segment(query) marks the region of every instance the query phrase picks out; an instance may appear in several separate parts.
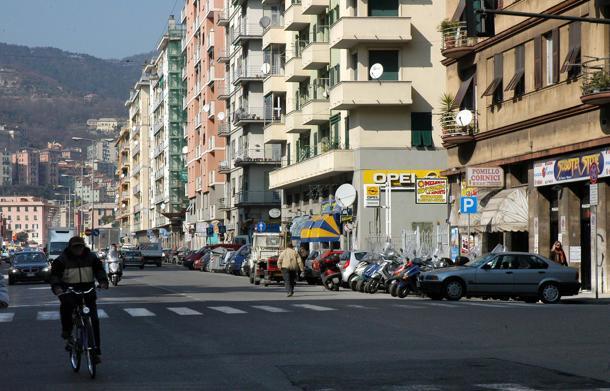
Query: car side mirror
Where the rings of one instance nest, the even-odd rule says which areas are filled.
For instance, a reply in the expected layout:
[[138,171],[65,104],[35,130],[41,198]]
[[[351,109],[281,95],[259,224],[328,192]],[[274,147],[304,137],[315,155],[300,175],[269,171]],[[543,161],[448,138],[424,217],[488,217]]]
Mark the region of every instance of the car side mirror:
[[491,265],[487,264],[485,264],[480,268],[484,270],[489,270],[491,269]]

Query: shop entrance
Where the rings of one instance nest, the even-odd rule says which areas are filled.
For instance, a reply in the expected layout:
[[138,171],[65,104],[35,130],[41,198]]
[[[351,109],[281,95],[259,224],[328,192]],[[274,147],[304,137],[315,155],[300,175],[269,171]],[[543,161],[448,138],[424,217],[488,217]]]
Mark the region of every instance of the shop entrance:
[[581,254],[580,275],[582,287],[583,290],[591,290],[591,224],[590,220],[591,216],[591,211],[589,202],[589,196],[590,190],[588,182],[582,182],[578,184],[576,192],[580,198],[580,242]]

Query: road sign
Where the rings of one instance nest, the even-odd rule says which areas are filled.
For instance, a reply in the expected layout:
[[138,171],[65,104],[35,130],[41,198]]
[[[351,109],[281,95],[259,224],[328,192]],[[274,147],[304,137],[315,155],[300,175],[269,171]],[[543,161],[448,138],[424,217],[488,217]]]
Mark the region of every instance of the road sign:
[[92,230],[88,228],[86,229],[85,230],[85,235],[87,236],[91,236],[92,234]]
[[91,235],[95,237],[99,236],[100,234],[100,230],[96,228],[96,229],[91,230]]
[[380,186],[378,185],[364,184],[364,207],[379,207],[381,202],[380,201]]
[[472,214],[477,213],[478,205],[478,201],[477,197],[461,197],[460,200],[460,213],[465,214]]
[[257,232],[265,232],[266,228],[266,224],[262,221],[258,223],[256,227],[257,228]]

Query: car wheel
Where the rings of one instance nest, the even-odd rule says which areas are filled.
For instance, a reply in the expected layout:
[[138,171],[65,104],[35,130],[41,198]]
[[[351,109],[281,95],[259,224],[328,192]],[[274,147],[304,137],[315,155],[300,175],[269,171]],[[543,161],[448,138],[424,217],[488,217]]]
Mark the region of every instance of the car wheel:
[[548,304],[555,304],[559,302],[561,298],[560,290],[557,284],[553,283],[546,283],[541,286],[539,296],[540,294],[540,299],[543,303]]
[[454,279],[446,282],[444,286],[444,292],[446,299],[452,301],[456,301],[460,300],[463,295],[465,290],[464,285],[460,280]]

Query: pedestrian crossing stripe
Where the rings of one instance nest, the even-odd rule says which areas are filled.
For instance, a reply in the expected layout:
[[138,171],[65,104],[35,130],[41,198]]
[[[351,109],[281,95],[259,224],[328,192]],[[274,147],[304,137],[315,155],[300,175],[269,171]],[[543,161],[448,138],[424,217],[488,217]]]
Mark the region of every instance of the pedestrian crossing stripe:
[[227,314],[243,314],[247,312],[231,307],[225,306],[219,306],[217,307],[207,307],[210,309],[221,312]]
[[293,306],[307,309],[315,311],[333,311],[334,309],[332,308],[315,305],[307,304],[293,304]]
[[443,307],[452,308],[456,308],[457,306],[457,305],[441,303],[433,302],[429,302],[431,303],[427,303],[427,305],[434,306]]
[[155,314],[145,308],[126,308],[123,310],[133,317],[145,317],[156,316]]
[[464,302],[464,304],[474,306],[489,307],[502,308],[506,307],[506,305],[496,304],[478,303],[476,302]]
[[57,320],[61,317],[58,311],[39,311],[37,315],[37,320]]
[[172,312],[173,312],[178,315],[184,316],[203,315],[201,312],[185,307],[168,307],[167,309]]
[[11,322],[14,318],[14,313],[0,313],[0,323],[5,322]]
[[97,309],[98,318],[102,319],[107,318],[109,317],[105,310],[101,309]]
[[251,306],[254,308],[262,310],[267,312],[276,313],[283,313],[288,312],[290,311],[281,308],[269,306]]

